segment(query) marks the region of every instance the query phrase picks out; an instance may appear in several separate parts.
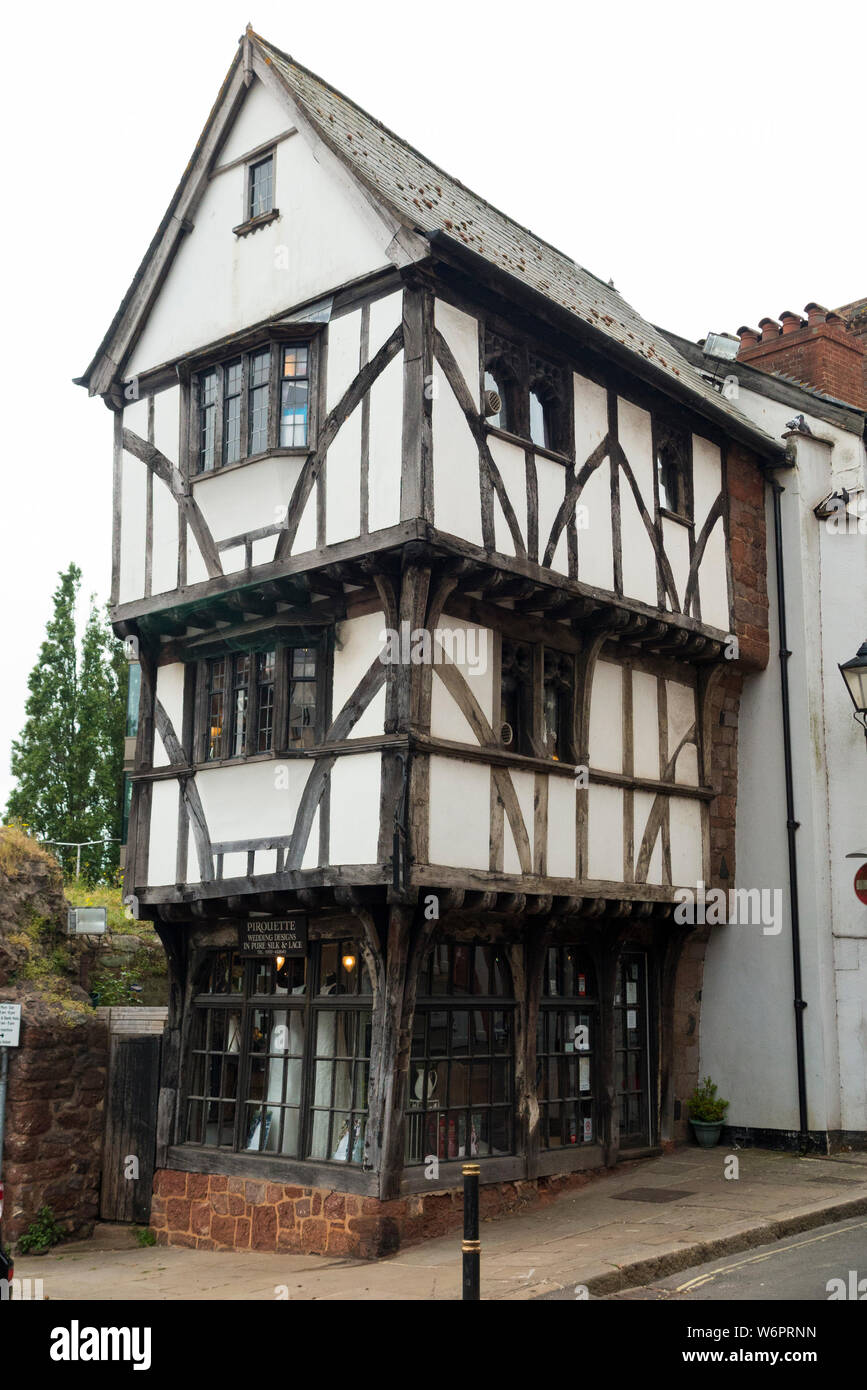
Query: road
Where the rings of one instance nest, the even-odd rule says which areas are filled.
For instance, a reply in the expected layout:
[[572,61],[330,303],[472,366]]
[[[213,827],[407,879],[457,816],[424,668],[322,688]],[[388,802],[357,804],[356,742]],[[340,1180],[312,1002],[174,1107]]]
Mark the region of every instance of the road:
[[829,1225],[683,1271],[648,1286],[625,1291],[608,1297],[617,1300],[737,1301],[777,1301],[781,1300],[826,1301],[830,1299],[829,1280],[843,1279],[848,1299],[852,1297],[852,1285],[861,1280],[860,1299],[867,1301],[867,1218],[856,1217],[846,1221]]

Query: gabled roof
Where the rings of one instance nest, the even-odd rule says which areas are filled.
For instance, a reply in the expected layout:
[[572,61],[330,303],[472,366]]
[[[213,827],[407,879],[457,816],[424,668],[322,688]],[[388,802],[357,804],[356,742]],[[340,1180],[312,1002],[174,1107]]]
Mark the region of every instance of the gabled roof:
[[[782,453],[782,445],[744,416],[703,378],[700,372],[661,333],[638,314],[615,289],[466,188],[342,94],[248,28],[244,43],[277,77],[301,117],[358,182],[403,225],[437,244],[446,238],[570,315],[604,349],[606,344],[644,376],[683,399],[765,453]],[[111,331],[93,362],[109,351]]]

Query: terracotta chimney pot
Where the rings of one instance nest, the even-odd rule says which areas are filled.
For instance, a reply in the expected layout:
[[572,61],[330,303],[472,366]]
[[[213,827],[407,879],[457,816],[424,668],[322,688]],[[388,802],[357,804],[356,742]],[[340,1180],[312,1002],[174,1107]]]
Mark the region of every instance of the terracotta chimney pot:
[[765,342],[778,337],[781,331],[780,324],[768,316],[760,320],[759,325],[761,332],[761,341]]
[[737,335],[740,340],[740,349],[750,348],[759,342],[759,330],[745,326],[741,326],[737,331]]
[[805,306],[804,312],[808,314],[808,326],[812,327],[824,323],[828,312],[826,308],[814,302],[811,302]]
[[803,322],[800,315],[796,314],[791,311],[783,311],[780,316],[780,320],[782,325],[782,331],[783,335],[789,334],[801,327]]

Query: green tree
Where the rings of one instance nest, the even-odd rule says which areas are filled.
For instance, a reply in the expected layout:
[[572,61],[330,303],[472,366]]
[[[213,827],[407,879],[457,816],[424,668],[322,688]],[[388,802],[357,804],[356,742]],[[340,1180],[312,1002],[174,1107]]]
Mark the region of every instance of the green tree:
[[[36,664],[29,675],[25,725],[12,747],[11,769],[17,783],[8,800],[6,818],[21,820],[44,839],[80,841],[120,836],[123,746],[127,674],[120,644],[112,636],[105,615],[91,603],[79,661],[74,613],[82,574],[73,562],[60,576],[53,598],[54,608]],[[110,876],[118,861],[118,845],[95,846],[82,850],[82,872],[92,881]],[[75,866],[74,850],[57,851],[67,872]]]

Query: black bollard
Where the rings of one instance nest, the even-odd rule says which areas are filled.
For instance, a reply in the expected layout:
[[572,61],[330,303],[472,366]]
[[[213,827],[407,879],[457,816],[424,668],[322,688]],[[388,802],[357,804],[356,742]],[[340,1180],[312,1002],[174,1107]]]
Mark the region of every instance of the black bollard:
[[478,1164],[465,1164],[462,1169],[464,1184],[463,1200],[464,1204],[464,1221],[462,1251],[463,1278],[462,1301],[480,1301],[480,1259],[481,1243],[479,1237],[479,1179],[480,1169]]

